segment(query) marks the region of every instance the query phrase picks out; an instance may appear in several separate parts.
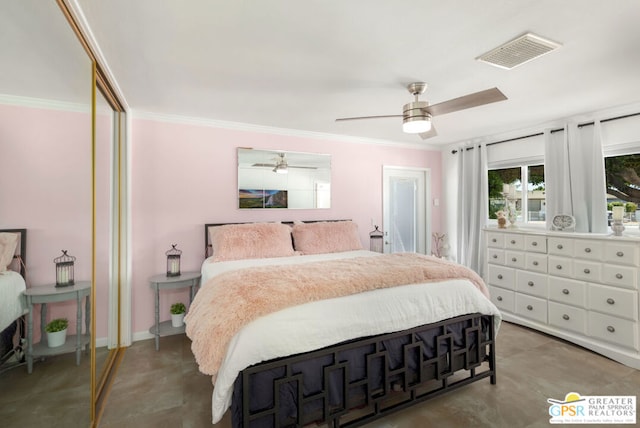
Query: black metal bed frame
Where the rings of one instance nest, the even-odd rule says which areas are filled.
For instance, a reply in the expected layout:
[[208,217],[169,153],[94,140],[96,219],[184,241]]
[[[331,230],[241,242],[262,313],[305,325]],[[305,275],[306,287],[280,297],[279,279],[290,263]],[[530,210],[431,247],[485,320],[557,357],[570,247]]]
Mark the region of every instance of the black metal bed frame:
[[[331,346],[323,349],[261,363],[243,370],[240,375],[242,384],[242,427],[251,427],[253,422],[259,419],[270,418],[270,426],[302,427],[310,423],[322,421],[330,427],[354,427],[363,425],[391,413],[443,394],[473,382],[489,377],[492,385],[496,383],[495,339],[493,316],[478,314],[468,314],[399,332],[369,337]],[[251,411],[252,376],[272,370],[284,370],[284,375],[273,379],[271,406]],[[322,389],[307,396],[303,394],[304,374],[294,368],[295,364],[329,356],[331,363],[322,367]],[[364,376],[350,380],[350,362],[339,357],[342,352],[370,346],[372,352],[366,354],[366,368]],[[297,407],[297,414],[293,421],[281,413],[280,388],[287,384],[294,385]],[[400,366],[391,368],[389,364],[389,354],[385,347],[385,342],[396,339],[403,339],[403,361]],[[463,323],[463,346],[454,346],[451,327]],[[330,403],[330,389],[337,387],[342,391],[339,405]],[[322,401],[321,410],[306,414],[303,410],[308,403]],[[419,338],[420,333],[435,332],[433,343],[427,344]],[[382,383],[376,386],[371,380],[373,376],[382,376]],[[437,351],[429,358],[425,351],[430,346]]]
[[[20,365],[25,364],[23,344],[25,338],[26,326],[25,316],[23,316],[14,321],[19,336],[18,340],[18,344],[3,355],[0,355],[0,373],[16,367]],[[27,230],[23,228],[19,229],[0,229],[0,232],[14,233],[19,234],[19,243],[16,249],[16,253],[13,258],[17,260],[19,272],[26,282],[26,260],[27,238]],[[7,363],[14,354],[18,356],[20,361],[11,363]],[[12,324],[0,333],[4,333],[13,328]]]

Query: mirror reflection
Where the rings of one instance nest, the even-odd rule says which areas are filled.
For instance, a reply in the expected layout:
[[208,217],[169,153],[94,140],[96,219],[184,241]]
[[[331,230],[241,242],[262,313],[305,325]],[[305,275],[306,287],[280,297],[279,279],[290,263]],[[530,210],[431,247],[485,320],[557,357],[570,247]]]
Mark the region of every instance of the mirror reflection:
[[[23,0],[19,2],[4,1],[0,7],[0,43],[3,61],[0,85],[0,155],[4,161],[0,173],[0,229],[27,228],[26,281],[27,290],[38,290],[39,297],[31,302],[33,359],[32,371],[28,373],[25,355],[16,355],[12,366],[0,365],[0,424],[4,426],[89,426],[91,413],[90,358],[88,347],[83,339],[78,358],[74,338],[78,333],[85,337],[86,321],[82,313],[78,321],[78,299],[66,291],[76,288],[91,291],[82,287],[90,283],[92,272],[91,255],[91,62],[55,1]],[[74,264],[74,286],[64,289],[65,297],[55,289],[56,273],[54,259],[62,254],[61,249],[76,257]],[[41,331],[41,327],[56,319],[68,319],[68,334],[65,344],[53,348]],[[27,342],[28,332],[11,337],[14,342]],[[79,304],[85,309],[84,297]]]
[[270,209],[277,208],[300,209],[314,209],[331,208],[331,157],[327,154],[306,153],[278,150],[262,150],[247,148],[238,148],[238,207],[242,209]]

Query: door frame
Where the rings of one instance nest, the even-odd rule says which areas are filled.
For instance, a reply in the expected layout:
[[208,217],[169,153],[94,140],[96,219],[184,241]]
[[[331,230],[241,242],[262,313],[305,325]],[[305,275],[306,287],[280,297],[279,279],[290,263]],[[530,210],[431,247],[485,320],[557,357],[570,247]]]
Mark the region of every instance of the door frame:
[[[424,231],[424,244],[425,254],[431,254],[431,231],[432,209],[430,202],[431,194],[431,168],[407,167],[399,166],[383,165],[382,181],[383,195],[382,199],[383,209],[383,231],[384,237],[383,252],[388,253],[387,234],[390,208],[389,206],[390,200],[389,178],[392,172],[397,176],[397,173],[408,172],[423,174],[425,186],[423,197],[424,197],[424,210],[425,214],[422,220],[422,228]],[[413,178],[415,176],[406,176]]]

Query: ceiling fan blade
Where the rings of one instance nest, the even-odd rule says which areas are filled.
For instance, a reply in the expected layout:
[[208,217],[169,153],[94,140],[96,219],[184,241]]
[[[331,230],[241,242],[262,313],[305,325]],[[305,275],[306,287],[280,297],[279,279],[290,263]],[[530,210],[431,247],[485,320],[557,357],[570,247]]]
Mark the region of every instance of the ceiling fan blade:
[[484,105],[505,100],[508,98],[496,87],[486,90],[470,94],[429,106],[425,110],[433,116],[445,114],[465,109],[481,106]]
[[371,116],[357,117],[339,118],[335,119],[336,122],[343,121],[355,120],[368,119],[392,118],[396,118],[397,117],[401,118],[404,116],[402,115],[381,115],[379,116]]
[[434,137],[438,135],[436,130],[435,127],[432,126],[430,130],[426,132],[422,133],[419,134],[419,135],[423,140]]

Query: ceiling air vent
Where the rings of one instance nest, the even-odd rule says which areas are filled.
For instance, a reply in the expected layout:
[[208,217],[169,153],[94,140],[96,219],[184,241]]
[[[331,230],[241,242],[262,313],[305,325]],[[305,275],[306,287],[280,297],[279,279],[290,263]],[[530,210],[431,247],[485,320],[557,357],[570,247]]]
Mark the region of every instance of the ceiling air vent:
[[560,47],[562,45],[531,33],[527,33],[476,58],[477,60],[505,69],[511,69],[548,53]]

